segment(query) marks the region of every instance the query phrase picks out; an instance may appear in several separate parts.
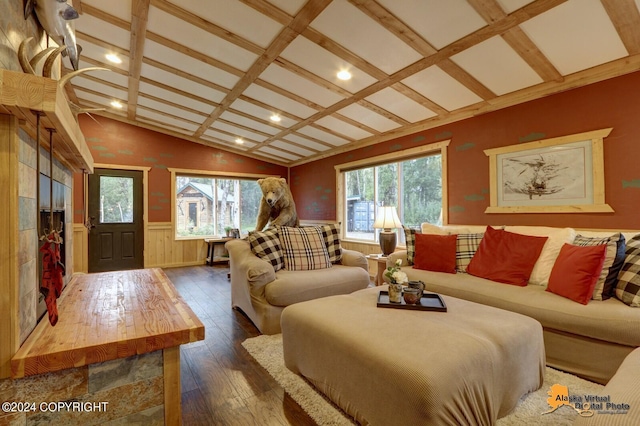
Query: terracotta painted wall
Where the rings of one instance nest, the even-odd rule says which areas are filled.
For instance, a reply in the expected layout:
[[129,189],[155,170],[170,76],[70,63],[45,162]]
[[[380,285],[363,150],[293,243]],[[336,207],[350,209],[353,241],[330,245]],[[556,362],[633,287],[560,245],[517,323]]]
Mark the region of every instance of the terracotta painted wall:
[[[168,222],[172,219],[170,210],[171,184],[170,173],[166,168],[173,168],[277,175],[287,178],[287,168],[277,165],[209,147],[102,117],[96,117],[98,123],[86,116],[80,116],[80,126],[96,163],[151,167],[149,174],[149,222]],[[78,173],[74,178],[74,223],[82,223],[84,215],[82,196],[82,175]]]
[[[334,165],[444,140],[451,139],[449,150],[449,222],[453,224],[484,224],[570,226],[578,228],[640,229],[640,167],[637,162],[640,155],[640,72],[631,74],[461,121],[291,168],[292,190],[299,215],[305,220],[336,220],[336,187]],[[482,150],[594,130],[613,127],[611,134],[605,139],[604,148],[606,201],[616,212],[609,214],[485,214],[484,210],[489,204],[489,160]]]

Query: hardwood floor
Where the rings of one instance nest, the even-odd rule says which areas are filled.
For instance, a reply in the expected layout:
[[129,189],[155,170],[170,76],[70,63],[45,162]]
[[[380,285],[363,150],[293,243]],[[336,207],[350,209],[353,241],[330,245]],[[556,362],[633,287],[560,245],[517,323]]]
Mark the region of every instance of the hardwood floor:
[[163,269],[184,299],[205,325],[205,340],[181,346],[182,419],[184,425],[313,425],[317,424],[284,391],[278,384],[246,351],[241,345],[245,339],[259,335],[257,328],[240,312],[231,308],[231,298],[230,283],[227,278],[228,267],[218,265]]

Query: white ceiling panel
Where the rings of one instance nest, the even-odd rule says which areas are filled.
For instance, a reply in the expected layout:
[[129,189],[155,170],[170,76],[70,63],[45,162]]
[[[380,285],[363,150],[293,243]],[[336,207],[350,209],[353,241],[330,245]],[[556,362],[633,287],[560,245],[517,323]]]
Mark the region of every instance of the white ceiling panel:
[[306,0],[267,0],[267,1],[283,11],[284,11],[290,15],[293,16],[299,12],[302,7],[306,2]]
[[391,130],[401,126],[399,124],[358,104],[354,103],[338,111],[341,114],[347,117],[364,124],[378,131],[383,132]]
[[410,87],[442,107],[450,111],[480,102],[483,100],[469,89],[436,66],[432,66],[407,78],[403,82]]
[[287,135],[283,140],[297,143],[301,145],[317,151],[325,151],[330,149],[328,146],[320,144],[314,141],[312,141],[295,133],[290,133],[292,134]]
[[332,145],[339,146],[348,143],[348,140],[339,137],[332,134],[310,126],[306,126],[297,130],[301,134],[309,136],[323,142],[328,143]]
[[109,85],[87,79],[81,76],[76,76],[73,80],[74,85],[81,88],[97,92],[105,96],[120,100],[126,100],[128,96],[128,91],[120,89],[115,88]]
[[87,4],[95,8],[103,11],[107,13],[123,20],[127,22],[131,22],[131,7],[132,1],[130,0],[107,1],[101,0],[82,0],[83,5]]
[[195,132],[199,126],[196,124],[174,117],[167,116],[158,112],[147,109],[143,107],[139,107],[137,112],[140,117],[144,117],[151,120],[155,120],[157,122],[187,130],[191,132]]
[[286,159],[294,161],[302,157],[293,154],[276,149],[268,147],[262,147],[257,149],[258,152],[260,152],[272,155],[277,157],[281,157]]
[[75,30],[84,33],[88,34],[95,38],[102,40],[107,40],[112,45],[128,51],[130,47],[130,32],[105,21],[100,20],[88,14],[84,14],[78,19],[74,20]]
[[381,4],[430,43],[435,49],[440,49],[461,38],[487,25],[483,19],[466,0],[429,0],[413,1],[377,0]]
[[[92,71],[85,74],[94,78],[91,80],[97,80],[96,84],[100,85],[104,84],[109,83],[119,86],[123,90],[128,90],[127,87],[129,82],[128,76],[120,74],[115,72],[103,71]],[[75,85],[76,80],[83,77],[75,77],[70,81]],[[86,68],[85,66],[81,66],[81,68]]]
[[180,34],[179,44],[209,56],[215,59],[222,60],[229,65],[243,71],[247,71],[257,58],[257,55],[246,50],[197,27],[190,25],[178,18],[152,6],[149,10],[147,31],[151,31],[167,38],[171,38],[173,34]]
[[141,70],[141,76],[156,82],[162,83],[178,89],[187,93],[194,93],[213,102],[218,103],[223,100],[225,95],[224,93],[212,88],[193,81],[170,73],[155,67],[149,65],[143,64]]
[[497,0],[498,3],[505,12],[509,14],[527,5],[528,4],[533,2],[533,0]]
[[171,105],[147,98],[141,95],[138,100],[138,105],[142,106],[177,117],[197,123],[200,123],[208,115],[204,114],[196,114],[181,108],[178,108]]
[[280,130],[263,123],[253,120],[247,118],[229,111],[225,111],[220,118],[252,129],[273,135],[279,132]]
[[628,53],[602,5],[599,0],[570,0],[553,9],[522,24],[521,27],[562,75],[567,75],[604,63],[627,56]]
[[245,90],[244,94],[253,99],[261,102],[273,105],[276,109],[287,112],[293,115],[303,118],[307,118],[317,112],[316,110],[289,98],[255,84],[253,84]]
[[254,116],[261,119],[266,120],[270,120],[272,115],[278,115],[281,121],[277,123],[279,125],[285,128],[291,127],[299,121],[288,118],[290,117],[283,116],[279,110],[268,110],[256,105],[238,98],[231,106],[231,109],[237,110]]
[[215,129],[221,130],[235,135],[238,137],[247,138],[254,141],[259,142],[263,142],[267,137],[257,133],[249,131],[240,127],[222,122],[217,120],[211,127]]
[[324,127],[335,131],[339,133],[349,137],[353,139],[360,139],[368,137],[373,135],[371,133],[359,128],[352,125],[344,121],[339,119],[332,116],[327,116],[315,121]]
[[[233,88],[239,79],[239,77],[230,73],[201,61],[151,41],[147,41],[145,45],[145,56],[158,62],[186,72],[187,73],[201,78],[205,80],[214,82],[218,85],[227,88]],[[143,63],[143,67],[147,64]]]
[[[82,48],[81,56],[81,68],[88,66],[93,66],[82,62],[82,59],[89,58],[99,62],[104,62],[107,54],[114,54],[114,51],[94,44],[78,37],[77,42]],[[113,63],[109,63],[110,66],[121,70],[127,72],[129,71],[129,59],[125,56],[119,55],[122,61],[120,64]]]
[[[495,36],[460,53],[450,58],[495,94],[501,95],[538,84],[543,82],[542,78],[499,36]],[[495,67],[495,63],[500,63],[501,67]]]
[[196,99],[178,94],[145,82],[140,82],[140,90],[147,95],[151,95],[158,98],[165,99],[170,97],[175,100],[171,103],[176,103],[183,106],[199,111],[208,115],[212,112],[215,106],[202,102]]
[[[321,77],[325,80],[334,84],[352,93],[355,93],[376,82],[374,78],[314,43],[302,36],[298,36],[282,53],[281,56],[286,59]],[[342,80],[337,77],[337,73],[342,70],[347,70],[351,72],[352,78],[348,80]]]
[[164,122],[160,122],[150,119],[143,117],[139,117],[138,121],[147,124],[160,127],[174,132],[183,134],[189,137],[193,132],[193,131],[179,127],[166,124]]
[[[77,90],[77,96],[80,102],[86,101],[91,104],[87,107],[91,108],[96,107],[92,104],[96,104],[100,107],[105,107],[108,112],[113,112],[114,108],[110,104],[113,98],[106,96],[102,96],[96,95],[92,93],[86,92],[83,88]],[[125,104],[123,109],[127,109]]]
[[243,139],[243,144],[238,144],[236,141],[236,137],[227,134],[222,132],[217,131],[210,128],[205,131],[205,135],[215,138],[220,139],[224,141],[229,142],[229,145],[235,148],[242,148],[246,149],[254,147],[257,144],[250,141],[246,139]]
[[306,99],[325,107],[329,106],[343,99],[344,97],[309,80],[283,68],[277,65],[270,65],[260,76],[259,78],[291,92],[300,94]]
[[420,54],[376,22],[370,19],[362,12],[346,1],[341,0],[332,2],[311,24],[313,28],[330,35],[330,38],[366,60],[388,74],[391,74],[423,58]]
[[201,18],[206,20],[261,47],[266,48],[274,38],[282,29],[282,25],[260,13],[254,9],[236,0],[207,0],[207,7],[202,8],[202,0],[174,0],[170,2],[181,8],[186,10]]
[[271,145],[289,151],[299,154],[302,156],[307,156],[312,155],[316,152],[314,151],[302,148],[299,146],[279,140],[278,140],[271,143]]
[[421,104],[405,96],[392,88],[387,88],[367,97],[366,100],[408,121],[413,123],[433,117],[438,114],[425,107]]

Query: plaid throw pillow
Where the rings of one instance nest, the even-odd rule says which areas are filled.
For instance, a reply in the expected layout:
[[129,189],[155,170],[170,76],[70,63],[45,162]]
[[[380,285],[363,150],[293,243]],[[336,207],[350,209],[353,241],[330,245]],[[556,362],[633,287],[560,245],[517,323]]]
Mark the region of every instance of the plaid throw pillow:
[[620,272],[618,282],[615,291],[615,296],[627,305],[634,307],[640,307],[640,234],[633,237],[627,242],[624,263]]
[[603,267],[595,287],[592,298],[594,300],[605,300],[609,298],[613,295],[619,273],[624,261],[625,253],[625,238],[621,233],[617,233],[609,237],[599,238],[593,238],[577,235],[573,241],[573,245],[582,246],[593,246],[606,244],[607,246]]
[[284,261],[285,269],[293,271],[300,270],[311,270],[328,268],[332,267],[323,236],[318,227],[306,227],[302,228],[288,227],[284,226],[280,228],[280,235],[284,256]]
[[284,267],[284,258],[277,228],[270,228],[264,231],[258,231],[250,232],[248,238],[253,253],[258,257],[270,263],[276,272]]
[[315,227],[322,233],[331,263],[338,263],[342,258],[342,250],[340,240],[340,230],[339,225],[335,224],[331,224],[327,225],[321,225]]
[[476,233],[472,234],[458,234],[456,244],[456,270],[459,272],[465,272],[470,262],[477,250],[484,235],[484,233]]
[[407,260],[408,266],[414,265],[415,255],[415,235],[421,233],[420,231],[403,226],[403,228],[405,235],[407,255]]

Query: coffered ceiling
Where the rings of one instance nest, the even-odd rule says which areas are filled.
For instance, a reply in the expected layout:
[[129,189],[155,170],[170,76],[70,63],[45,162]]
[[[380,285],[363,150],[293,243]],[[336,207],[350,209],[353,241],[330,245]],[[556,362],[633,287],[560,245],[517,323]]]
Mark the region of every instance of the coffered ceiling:
[[[640,69],[640,0],[193,0],[74,0],[73,5],[82,14],[75,22],[77,40],[82,47],[81,67],[102,66],[113,72],[95,71],[73,79],[69,95],[75,103],[88,108],[105,107],[93,117],[105,116],[197,142],[290,166],[477,115]],[[113,64],[104,57],[108,54],[116,54],[123,63]],[[340,80],[336,73],[347,70],[352,79]],[[115,99],[124,106],[119,110],[110,105]]]

